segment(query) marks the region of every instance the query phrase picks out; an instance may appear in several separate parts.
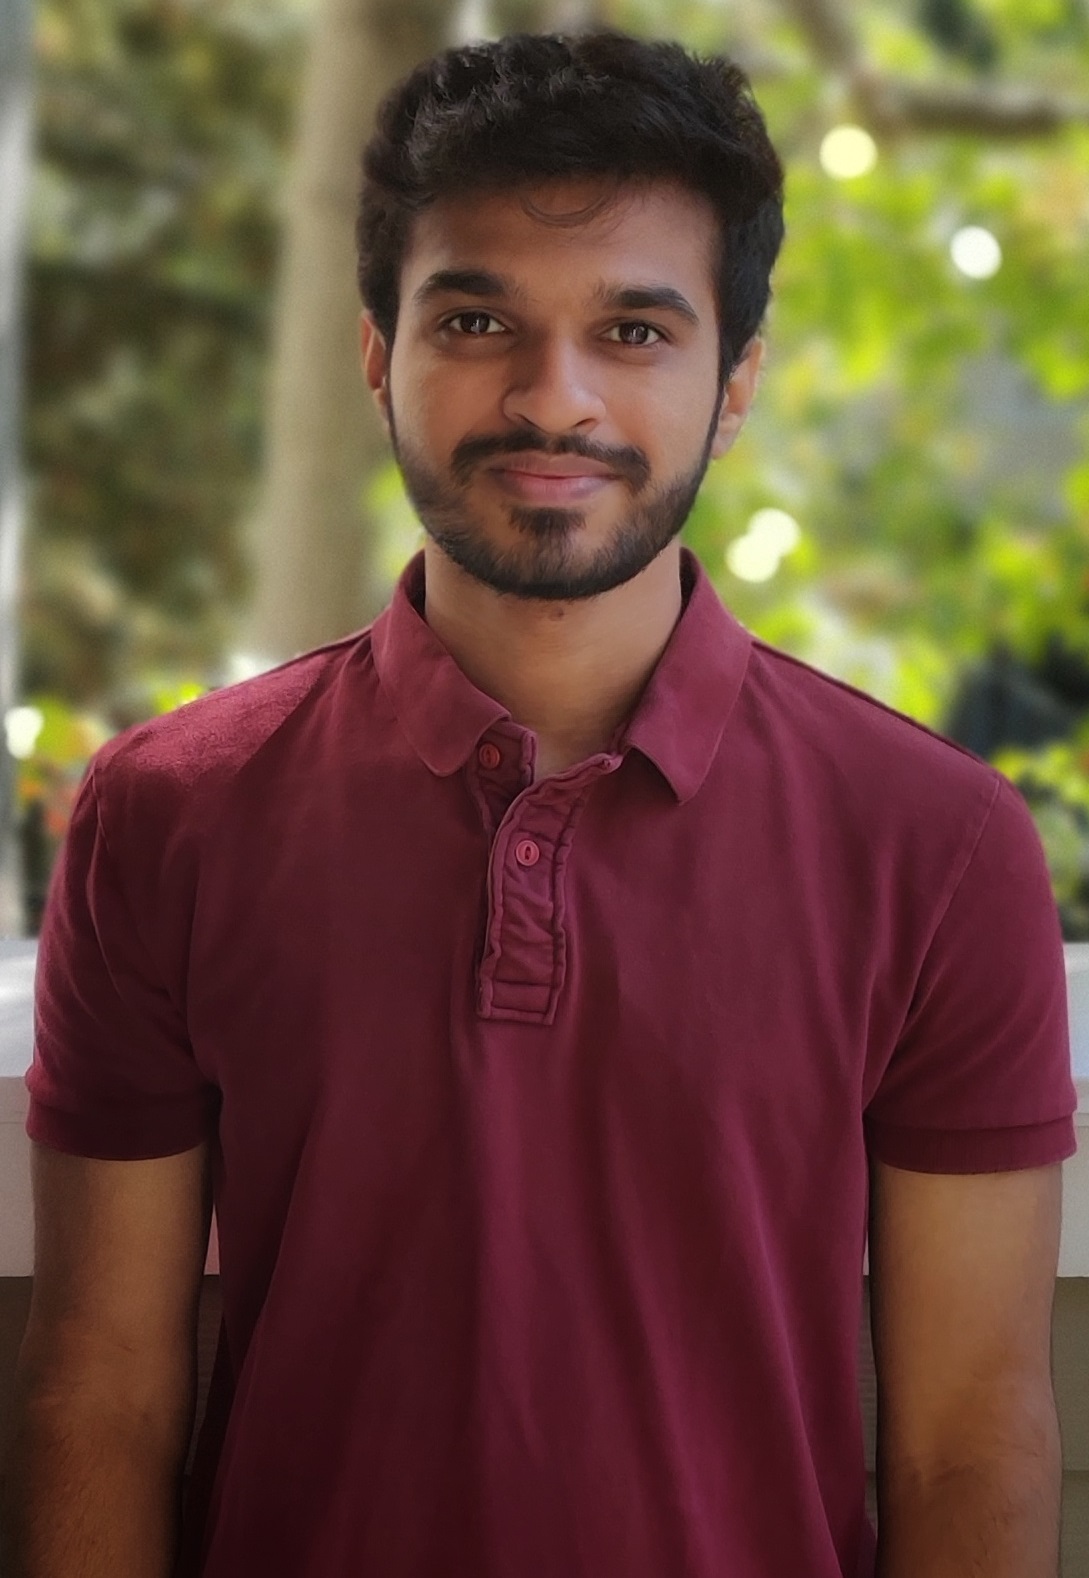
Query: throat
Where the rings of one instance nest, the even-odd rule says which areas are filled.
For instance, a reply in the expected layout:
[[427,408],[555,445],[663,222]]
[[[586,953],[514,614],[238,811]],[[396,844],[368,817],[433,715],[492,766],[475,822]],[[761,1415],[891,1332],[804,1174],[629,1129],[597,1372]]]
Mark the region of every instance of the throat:
[[608,750],[610,741],[602,738],[582,744],[567,744],[545,740],[539,736],[534,766],[533,781],[538,782],[544,778],[558,774],[579,763]]

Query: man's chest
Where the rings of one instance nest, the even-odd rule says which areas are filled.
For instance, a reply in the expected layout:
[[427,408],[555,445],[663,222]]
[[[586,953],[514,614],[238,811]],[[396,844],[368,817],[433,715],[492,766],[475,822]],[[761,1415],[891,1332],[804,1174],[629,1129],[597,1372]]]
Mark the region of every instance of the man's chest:
[[296,1157],[318,1134],[330,1188],[358,1186],[361,1171],[384,1181],[410,1175],[458,1136],[466,1163],[552,1191],[572,1175],[679,1179],[685,1200],[733,1189],[800,1206],[829,1155],[847,1155],[854,1176],[862,1153],[862,1092],[870,1039],[870,984],[864,955],[846,948],[810,880],[752,826],[723,824],[714,840],[694,836],[682,820],[619,821],[588,802],[567,801],[502,819],[489,837],[469,807],[408,821],[391,814],[382,827],[309,823],[280,838],[239,836],[198,903],[190,965],[189,1024],[196,1058],[223,1093],[223,1134],[240,1155],[275,1146]]

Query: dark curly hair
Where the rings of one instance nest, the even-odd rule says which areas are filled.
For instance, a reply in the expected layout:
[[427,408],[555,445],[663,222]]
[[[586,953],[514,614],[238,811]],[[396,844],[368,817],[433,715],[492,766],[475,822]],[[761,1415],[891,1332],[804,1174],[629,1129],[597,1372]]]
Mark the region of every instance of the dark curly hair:
[[580,176],[611,176],[619,182],[669,179],[710,200],[721,231],[715,281],[720,333],[720,371],[724,382],[763,322],[770,296],[770,276],[783,239],[783,170],[744,72],[725,57],[696,57],[674,42],[639,40],[613,29],[570,36],[521,34],[443,52],[414,69],[383,101],[363,157],[363,180],[356,231],[360,295],[390,345],[397,323],[401,269],[413,217],[441,197]]

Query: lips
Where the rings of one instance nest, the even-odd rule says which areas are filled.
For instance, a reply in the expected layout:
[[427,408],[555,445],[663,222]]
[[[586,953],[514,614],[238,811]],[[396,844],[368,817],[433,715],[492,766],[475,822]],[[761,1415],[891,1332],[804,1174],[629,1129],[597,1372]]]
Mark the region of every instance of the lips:
[[571,480],[581,478],[613,479],[616,474],[607,467],[597,462],[571,457],[554,457],[533,455],[524,457],[511,456],[489,468],[496,472],[531,477]]
[[489,468],[489,474],[501,491],[525,504],[556,505],[577,503],[592,497],[617,480],[615,474],[592,463],[567,461],[565,471],[534,461],[530,467],[524,464],[510,464]]
[[451,463],[451,479],[461,488],[491,480],[491,484],[511,488],[522,478],[522,486],[530,486],[532,478],[543,479],[542,483],[578,485],[584,487],[621,483],[635,495],[645,489],[651,480],[651,467],[644,451],[631,446],[607,447],[572,436],[556,440],[556,449],[533,449],[525,433],[481,434],[465,438],[455,448]]

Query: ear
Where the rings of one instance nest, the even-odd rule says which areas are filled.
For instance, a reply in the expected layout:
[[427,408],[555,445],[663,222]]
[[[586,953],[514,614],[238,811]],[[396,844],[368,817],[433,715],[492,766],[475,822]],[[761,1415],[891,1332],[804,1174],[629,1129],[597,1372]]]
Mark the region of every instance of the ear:
[[755,396],[766,343],[757,336],[749,344],[731,375],[724,392],[716,433],[712,442],[711,457],[718,458],[728,452],[733,445],[747,417]]
[[384,427],[388,434],[390,426],[389,391],[388,386],[389,354],[386,342],[369,312],[363,312],[360,321],[360,342],[362,367],[367,384],[370,389]]

